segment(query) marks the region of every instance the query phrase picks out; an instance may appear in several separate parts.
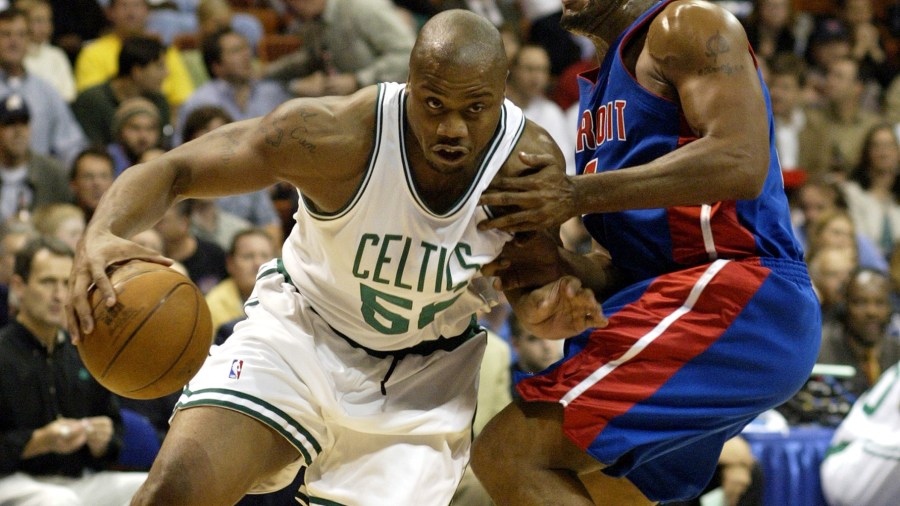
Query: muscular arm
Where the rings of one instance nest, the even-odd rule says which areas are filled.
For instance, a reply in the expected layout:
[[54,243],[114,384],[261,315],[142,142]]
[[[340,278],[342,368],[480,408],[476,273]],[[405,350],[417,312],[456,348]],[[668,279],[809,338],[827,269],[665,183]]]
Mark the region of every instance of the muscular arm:
[[[640,84],[650,91],[679,103],[696,140],[646,164],[619,170],[574,177],[552,177],[542,174],[528,181],[505,180],[497,187],[505,191],[484,195],[485,204],[518,206],[528,210],[484,223],[508,231],[531,230],[559,223],[570,217],[590,213],[703,204],[726,200],[752,199],[758,195],[766,178],[769,159],[767,118],[762,91],[744,31],[737,20],[726,11],[714,5],[683,1],[671,4],[650,23],[644,45],[636,59],[635,74]],[[536,156],[532,163],[540,165],[553,162]]]
[[376,89],[371,87],[345,98],[299,99],[288,102],[266,116],[224,126],[196,140],[183,145],[147,163],[131,167],[121,175],[103,197],[79,246],[70,280],[70,325],[75,343],[80,335],[78,321],[88,334],[92,326],[87,298],[88,285],[94,281],[109,305],[114,303],[115,294],[104,271],[108,265],[136,258],[165,262],[163,258],[125,239],[155,224],[175,201],[193,197],[212,197],[259,190],[282,180],[297,186],[322,211],[337,210],[349,199],[364,171],[371,146],[375,111]]

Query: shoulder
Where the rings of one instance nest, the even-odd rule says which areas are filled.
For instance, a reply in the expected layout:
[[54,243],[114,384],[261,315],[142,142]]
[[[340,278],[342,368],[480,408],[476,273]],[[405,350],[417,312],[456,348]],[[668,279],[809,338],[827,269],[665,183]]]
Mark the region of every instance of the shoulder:
[[682,62],[688,58],[704,57],[711,56],[739,44],[743,50],[748,44],[745,31],[739,20],[726,10],[712,3],[692,0],[678,0],[669,5],[651,21],[648,30],[647,45],[653,57],[674,63]]
[[523,131],[517,143],[501,169],[501,174],[505,176],[517,176],[529,169],[519,158],[518,153],[543,154],[550,154],[556,159],[559,170],[565,172],[565,160],[561,150],[548,132],[542,127],[530,119],[526,119]]

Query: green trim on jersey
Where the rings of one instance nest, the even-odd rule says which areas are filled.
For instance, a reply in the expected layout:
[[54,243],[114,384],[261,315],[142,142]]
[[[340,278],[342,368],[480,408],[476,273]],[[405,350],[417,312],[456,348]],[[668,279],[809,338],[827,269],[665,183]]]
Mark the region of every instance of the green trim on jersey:
[[[418,193],[413,180],[411,167],[409,163],[405,141],[405,109],[407,94],[403,94],[398,102],[400,107],[399,126],[400,153],[402,161],[408,189],[414,200],[423,211],[432,216],[439,218],[447,218],[459,211],[472,195],[505,135],[507,114],[505,103],[501,106],[501,114],[499,122],[490,144],[474,177],[466,190],[447,212],[439,214],[430,209]],[[516,143],[521,133],[521,128],[516,137]]]
[[192,391],[185,387],[184,393],[189,399],[176,405],[176,409],[200,406],[214,406],[227,408],[247,415],[262,422],[280,434],[301,452],[307,465],[311,464],[312,457],[303,443],[287,430],[274,418],[235,401],[231,401],[206,397],[190,401],[190,397],[197,395],[214,394],[230,396],[256,404],[260,408],[276,414],[284,422],[295,429],[303,436],[317,454],[321,452],[322,448],[316,439],[299,423],[286,414],[283,410],[261,399],[242,392],[220,388],[211,388]]
[[382,136],[382,121],[384,97],[386,93],[386,87],[381,83],[378,84],[378,97],[376,103],[376,111],[375,128],[373,133],[374,139],[374,143],[372,151],[369,156],[366,172],[355,193],[351,199],[341,208],[334,212],[323,212],[313,209],[312,203],[301,195],[300,201],[310,216],[321,221],[329,221],[337,219],[348,213],[360,199],[369,183],[373,174],[376,161],[379,153]]

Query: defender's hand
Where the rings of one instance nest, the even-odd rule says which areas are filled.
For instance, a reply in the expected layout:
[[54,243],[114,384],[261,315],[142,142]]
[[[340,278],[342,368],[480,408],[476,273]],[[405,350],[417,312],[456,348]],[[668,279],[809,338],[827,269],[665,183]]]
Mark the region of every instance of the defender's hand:
[[536,336],[546,339],[560,339],[574,336],[590,328],[605,327],[608,323],[601,306],[590,289],[582,287],[580,280],[572,276],[564,276],[556,281],[543,286],[524,295],[515,306],[516,315],[526,328]]
[[480,204],[498,208],[512,209],[508,214],[479,223],[479,230],[495,228],[512,233],[553,229],[572,217],[578,214],[575,208],[575,186],[569,176],[555,164],[555,158],[551,155],[519,153],[520,160],[537,172],[525,176],[507,177],[496,177],[490,186],[481,196]]

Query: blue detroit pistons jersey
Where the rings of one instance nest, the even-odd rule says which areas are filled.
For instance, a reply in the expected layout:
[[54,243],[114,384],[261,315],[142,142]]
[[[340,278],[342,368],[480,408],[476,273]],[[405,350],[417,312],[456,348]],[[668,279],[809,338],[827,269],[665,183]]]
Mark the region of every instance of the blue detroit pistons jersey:
[[[774,141],[774,129],[768,92],[760,77],[769,118],[770,160],[767,177],[761,195],[752,200],[714,202],[707,205],[635,210],[587,215],[582,219],[593,238],[610,251],[615,264],[635,280],[643,279],[724,258],[767,257],[802,261],[802,251],[792,233],[788,206]],[[695,139],[678,104],[650,92],[638,83],[622,62],[621,52],[632,36],[646,26],[670,2],[662,2],[637,19],[610,48],[600,68],[580,75],[580,112],[576,142],[576,160],[577,174],[619,170],[646,163],[666,154]]]

